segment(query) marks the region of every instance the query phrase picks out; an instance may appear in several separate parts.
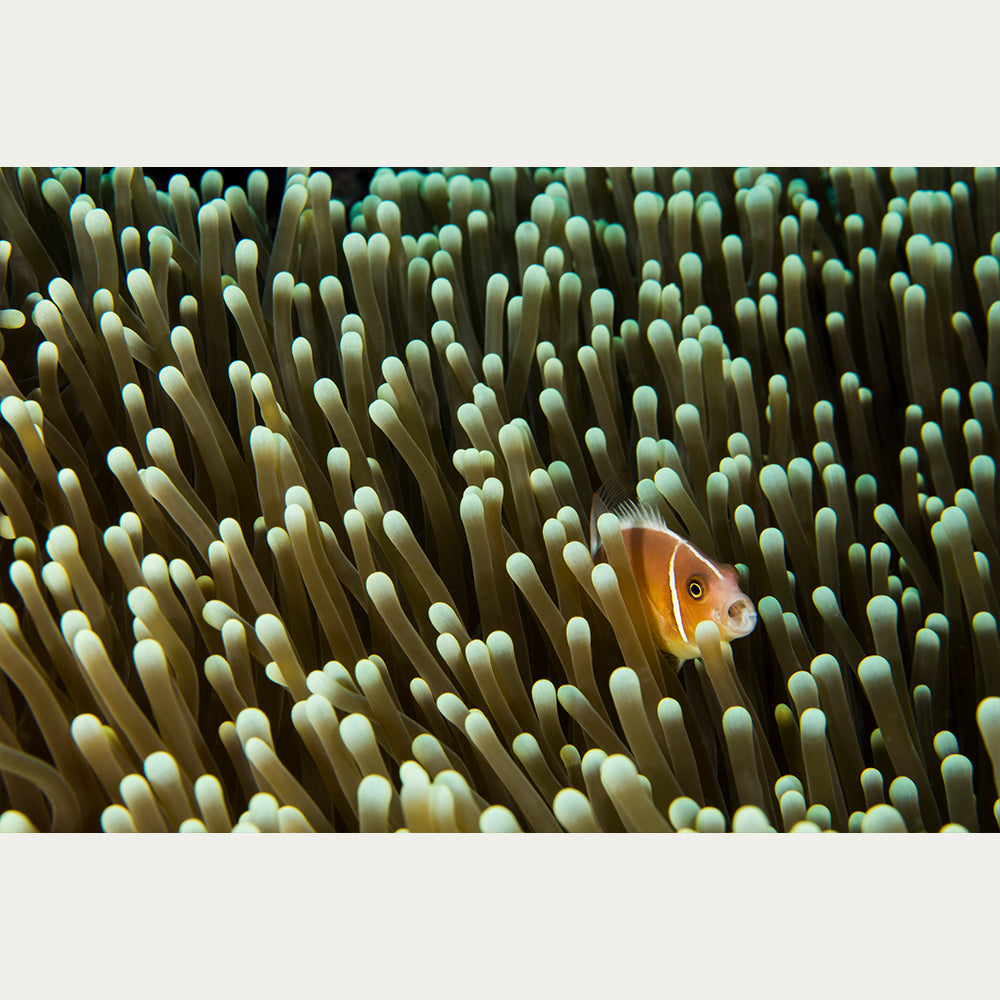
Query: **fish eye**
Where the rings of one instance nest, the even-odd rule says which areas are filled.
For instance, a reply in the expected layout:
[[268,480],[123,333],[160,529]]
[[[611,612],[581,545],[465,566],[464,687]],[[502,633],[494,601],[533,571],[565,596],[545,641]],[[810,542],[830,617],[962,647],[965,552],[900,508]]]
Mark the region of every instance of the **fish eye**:
[[688,592],[693,599],[698,600],[704,595],[704,588],[697,578],[692,578],[688,583]]

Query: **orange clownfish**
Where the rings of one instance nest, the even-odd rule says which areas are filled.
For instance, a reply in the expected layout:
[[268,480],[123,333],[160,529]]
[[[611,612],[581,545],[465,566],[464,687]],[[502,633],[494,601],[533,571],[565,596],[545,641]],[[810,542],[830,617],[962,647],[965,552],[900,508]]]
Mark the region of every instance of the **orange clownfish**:
[[757,613],[752,602],[740,589],[735,568],[718,562],[703,553],[692,543],[669,528],[657,508],[636,500],[616,501],[606,484],[594,496],[591,514],[591,550],[596,559],[602,546],[597,530],[597,520],[604,512],[611,512],[619,518],[626,550],[654,641],[660,647],[682,660],[700,656],[695,640],[695,630],[702,621],[710,620],[718,624],[723,642],[748,635],[757,625]]

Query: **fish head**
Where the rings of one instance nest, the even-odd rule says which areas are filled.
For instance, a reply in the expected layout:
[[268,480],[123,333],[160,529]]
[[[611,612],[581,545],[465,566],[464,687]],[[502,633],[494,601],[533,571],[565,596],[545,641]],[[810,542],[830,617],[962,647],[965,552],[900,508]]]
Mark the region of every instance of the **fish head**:
[[685,637],[693,647],[693,637],[699,623],[707,620],[715,622],[719,629],[722,641],[726,642],[749,635],[757,624],[757,613],[753,603],[740,588],[737,573],[733,566],[718,563],[689,544],[679,547],[673,570],[673,581]]
[[756,627],[758,616],[754,604],[739,587],[737,572],[732,565],[719,567],[723,575],[721,580],[714,581],[710,587],[709,599],[713,605],[712,618],[719,627],[723,642],[749,635]]

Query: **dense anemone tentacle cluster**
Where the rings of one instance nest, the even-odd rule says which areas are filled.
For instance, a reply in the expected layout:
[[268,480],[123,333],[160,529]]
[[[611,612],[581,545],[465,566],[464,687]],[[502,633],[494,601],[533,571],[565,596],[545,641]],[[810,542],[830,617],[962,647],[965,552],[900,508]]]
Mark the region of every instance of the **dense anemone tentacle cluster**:
[[[1000,385],[1000,231],[995,170],[510,170],[376,171],[366,198],[345,206],[325,172],[287,171],[275,225],[267,224],[267,175],[253,172],[244,191],[209,170],[196,189],[180,174],[162,191],[139,170],[4,170],[0,179],[0,541],[8,570],[0,583],[0,829],[143,831],[750,831],[995,829],[1000,819],[1000,663],[996,481],[1000,436],[993,386]],[[599,521],[604,560],[595,565],[588,540],[590,495],[610,475],[635,480],[637,496],[703,549],[736,564],[762,624],[730,649],[711,622],[695,632],[701,656],[678,667],[653,645],[613,515]]]

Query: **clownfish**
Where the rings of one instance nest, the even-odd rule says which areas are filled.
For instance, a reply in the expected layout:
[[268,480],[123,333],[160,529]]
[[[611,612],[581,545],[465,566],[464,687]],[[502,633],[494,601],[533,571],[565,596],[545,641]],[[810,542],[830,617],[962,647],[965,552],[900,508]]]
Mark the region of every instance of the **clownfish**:
[[695,630],[702,621],[710,620],[718,624],[723,642],[749,635],[757,624],[757,612],[752,602],[740,589],[735,568],[718,562],[703,553],[691,542],[669,528],[658,509],[648,504],[632,499],[619,500],[620,493],[605,484],[594,496],[591,513],[591,551],[596,560],[602,548],[596,520],[607,511],[618,517],[627,554],[653,639],[658,646],[682,660],[700,656],[695,640]]

